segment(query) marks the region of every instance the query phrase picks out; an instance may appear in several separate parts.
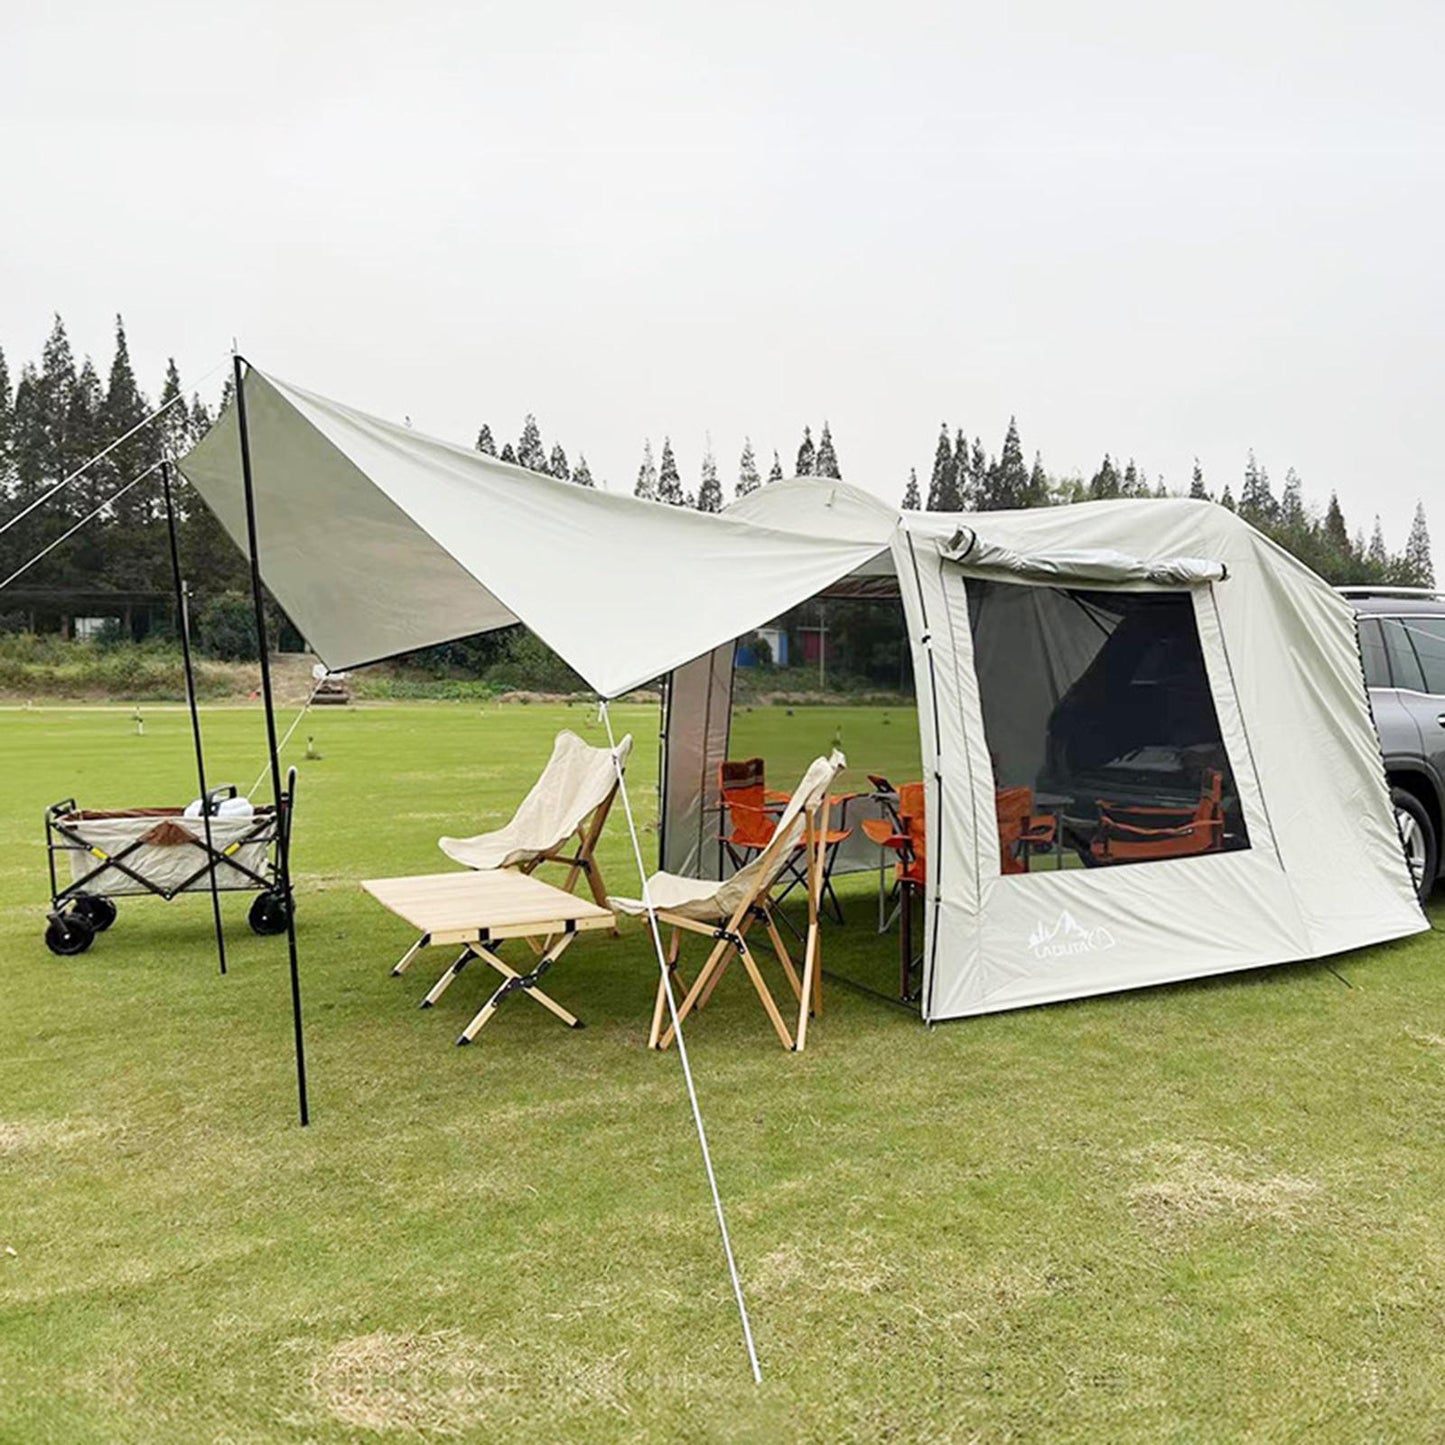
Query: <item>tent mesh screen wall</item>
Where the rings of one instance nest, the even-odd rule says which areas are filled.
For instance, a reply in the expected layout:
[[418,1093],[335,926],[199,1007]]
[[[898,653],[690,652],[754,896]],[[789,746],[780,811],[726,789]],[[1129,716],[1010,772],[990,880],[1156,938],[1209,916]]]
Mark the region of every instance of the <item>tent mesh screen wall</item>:
[[1058,866],[1112,866],[1247,848],[1249,842],[1206,673],[1191,596],[1184,592],[1120,592],[1035,586],[971,579],[966,582],[983,721],[999,796],[1000,845],[1006,871],[1029,872],[1016,811],[1031,821],[1036,850],[1052,853]]

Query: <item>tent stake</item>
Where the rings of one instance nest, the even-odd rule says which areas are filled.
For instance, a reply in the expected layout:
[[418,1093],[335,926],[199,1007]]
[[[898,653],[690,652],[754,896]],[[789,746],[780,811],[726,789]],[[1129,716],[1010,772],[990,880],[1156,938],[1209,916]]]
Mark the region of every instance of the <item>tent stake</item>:
[[277,831],[278,869],[286,914],[296,1070],[300,1121],[302,1127],[309,1125],[309,1113],[294,907],[289,862],[290,819],[283,816],[283,801],[259,557],[255,501],[245,396],[243,359],[235,353],[233,361],[253,606],[259,647],[263,699]]
[[[190,639],[187,592],[180,568],[177,528],[172,489],[172,463],[164,460],[161,473],[174,587],[177,622],[182,648],[186,690],[192,730],[204,830],[208,856],[214,859],[211,817]],[[224,976],[227,972],[227,965],[216,869],[213,861],[210,871],[210,887],[219,972]]]

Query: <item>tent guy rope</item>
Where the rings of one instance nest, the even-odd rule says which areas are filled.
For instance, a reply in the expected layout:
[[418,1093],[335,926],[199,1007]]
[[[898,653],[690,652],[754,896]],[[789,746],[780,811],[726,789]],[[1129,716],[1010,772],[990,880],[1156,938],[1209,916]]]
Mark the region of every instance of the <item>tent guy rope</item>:
[[761,1383],[762,1377],[739,1273],[732,1247],[705,1131],[656,914],[651,898],[647,870],[643,859],[623,770],[615,755],[617,746],[606,699],[599,698],[600,714],[606,728],[609,746],[613,751],[620,795],[641,883],[642,893],[658,961],[693,1116],[754,1382]]
[[[318,678],[310,693],[292,721],[277,747],[278,756],[283,752],[300,723],[310,708],[327,677]],[[246,796],[250,797],[258,790],[265,779],[270,768],[269,758],[257,776]]]
[[158,461],[113,493],[97,507],[42,549],[0,582],[0,590],[4,589],[72,536],[141,482],[165,466],[165,461]]

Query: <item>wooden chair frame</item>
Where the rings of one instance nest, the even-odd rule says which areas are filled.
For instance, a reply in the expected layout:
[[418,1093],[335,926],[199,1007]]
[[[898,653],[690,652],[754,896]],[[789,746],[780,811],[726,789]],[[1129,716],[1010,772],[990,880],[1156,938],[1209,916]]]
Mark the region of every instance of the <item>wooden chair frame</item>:
[[[594,901],[601,907],[608,908],[608,894],[594,853],[618,791],[615,783],[601,803],[583,818],[576,829],[552,849],[496,872],[513,871],[529,876],[544,863],[566,864],[569,870],[560,888],[567,893],[575,892],[579,877],[585,877]],[[401,976],[419,953],[435,941],[423,934],[391,969],[391,977]],[[544,957],[552,942],[550,936],[541,940],[528,939],[533,952]],[[464,965],[471,954],[464,952],[442,977],[447,981],[458,965]],[[611,928],[612,937],[618,937],[616,925]],[[576,851],[568,856],[575,842]]]
[[[804,836],[802,841],[808,889],[808,922],[800,976],[778,929],[771,906],[773,890],[789,881],[784,864],[773,870],[764,868],[759,876],[767,879],[720,924],[711,924],[664,909],[655,910],[658,921],[671,927],[667,976],[659,979],[649,1036],[649,1048],[666,1049],[674,1039],[674,1024],[666,1019],[668,985],[678,982],[677,967],[682,932],[694,933],[714,940],[714,946],[677,1009],[677,1023],[708,1002],[734,955],[739,958],[784,1049],[801,1052],[805,1047],[809,1018],[822,1014],[819,909],[822,894],[831,801],[826,791],[819,801],[803,810]],[[748,932],[758,921],[763,924],[798,1004],[796,1031],[791,1032],[748,943]],[[785,846],[781,830],[769,848]]]

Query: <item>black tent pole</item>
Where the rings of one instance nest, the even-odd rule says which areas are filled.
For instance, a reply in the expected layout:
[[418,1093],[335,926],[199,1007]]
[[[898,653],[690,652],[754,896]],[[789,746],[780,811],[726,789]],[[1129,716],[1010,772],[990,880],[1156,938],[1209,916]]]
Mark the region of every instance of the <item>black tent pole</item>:
[[192,729],[207,854],[211,860],[210,877],[215,935],[220,974],[226,975],[227,966],[212,834],[210,803],[207,785],[190,638],[187,598],[180,567],[177,530],[173,498],[171,461],[162,462],[162,481],[174,585],[177,622],[182,648],[187,698]]
[[258,547],[256,513],[245,394],[244,360],[237,353],[233,362],[253,605],[259,649],[263,701],[267,731],[269,761],[278,838],[277,847],[278,870],[286,918],[300,1124],[309,1125],[309,1115],[294,905],[289,864],[290,819],[283,814],[283,800]]

